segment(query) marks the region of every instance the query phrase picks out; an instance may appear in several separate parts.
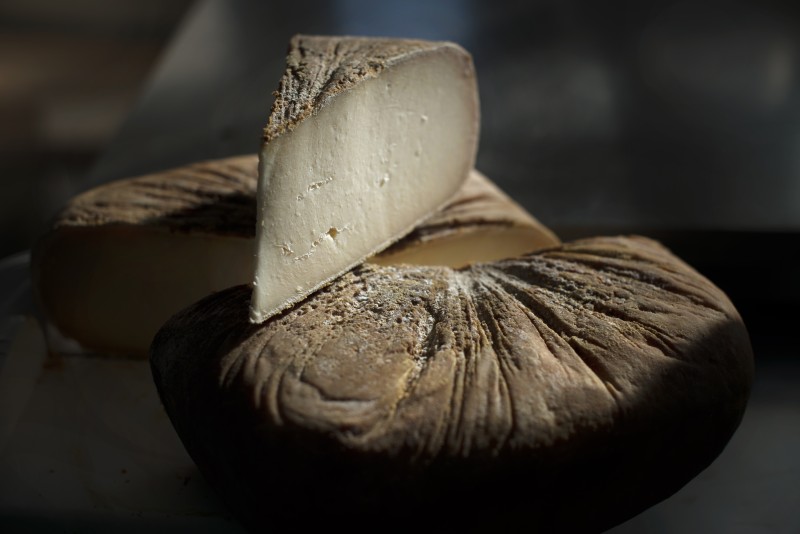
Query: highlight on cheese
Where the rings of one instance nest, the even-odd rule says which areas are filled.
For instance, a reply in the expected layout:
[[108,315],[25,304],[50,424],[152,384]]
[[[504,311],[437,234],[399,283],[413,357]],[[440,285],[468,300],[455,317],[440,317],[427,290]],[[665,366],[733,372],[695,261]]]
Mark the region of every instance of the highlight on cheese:
[[404,236],[457,193],[473,166],[477,147],[479,114],[477,85],[470,55],[456,44],[440,42],[297,36],[291,42],[287,65],[265,133],[265,140],[260,155],[257,247],[250,319],[259,323],[299,301],[333,279]]

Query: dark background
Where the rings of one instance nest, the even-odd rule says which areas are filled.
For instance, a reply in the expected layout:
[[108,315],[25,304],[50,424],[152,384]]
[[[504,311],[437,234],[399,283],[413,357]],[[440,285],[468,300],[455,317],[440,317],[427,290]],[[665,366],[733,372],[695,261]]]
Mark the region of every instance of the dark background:
[[28,248],[44,229],[47,221],[68,198],[84,187],[85,176],[98,156],[103,152],[132,108],[160,54],[191,4],[190,0],[105,1],[101,0],[0,0],[0,258]]
[[618,532],[800,532],[800,465],[795,451],[800,449],[800,353],[793,340],[800,316],[800,274],[796,258],[800,249],[800,7],[788,2],[625,2],[439,0],[294,2],[151,0],[133,2],[89,0],[0,0],[0,257],[29,247],[61,204],[73,194],[101,182],[199,160],[256,151],[282,65],[288,39],[294,33],[404,36],[457,41],[473,53],[481,88],[482,132],[477,166],[563,238],[612,233],[641,233],[658,238],[730,294],[751,331],[759,371],[751,404],[740,431],[717,463],[676,497],[620,528]]

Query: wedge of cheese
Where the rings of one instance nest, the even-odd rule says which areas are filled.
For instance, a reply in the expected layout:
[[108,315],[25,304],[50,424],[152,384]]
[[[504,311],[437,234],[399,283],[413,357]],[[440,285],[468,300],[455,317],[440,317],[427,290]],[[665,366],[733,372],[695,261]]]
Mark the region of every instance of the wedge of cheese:
[[[252,281],[256,215],[257,156],[251,155],[194,164],[177,169],[108,184],[75,197],[58,216],[49,232],[39,240],[33,251],[32,274],[38,306],[48,322],[48,344],[54,352],[88,351],[144,357],[154,334],[172,314],[211,293]],[[466,262],[452,255],[454,250],[472,249],[471,261],[476,255],[488,261],[513,256],[558,244],[558,238],[511,200],[481,174],[475,171],[448,205],[393,246],[368,261],[379,263],[422,263],[460,267]],[[66,344],[66,339],[77,341],[79,346]]]
[[257,252],[250,320],[260,322],[296,303],[337,276],[397,241],[454,196],[466,179],[474,163],[478,134],[479,110],[476,78],[469,54],[453,43],[402,40],[297,36],[291,40],[287,64],[267,126],[260,156]]

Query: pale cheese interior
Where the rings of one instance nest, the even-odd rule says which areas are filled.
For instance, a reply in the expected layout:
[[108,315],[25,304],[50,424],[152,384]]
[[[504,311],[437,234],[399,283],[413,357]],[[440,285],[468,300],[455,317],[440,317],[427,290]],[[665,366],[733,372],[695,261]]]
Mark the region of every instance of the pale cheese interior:
[[438,265],[459,268],[474,263],[488,262],[517,256],[545,248],[555,246],[557,242],[552,235],[529,226],[512,227],[492,226],[474,227],[461,232],[455,231],[452,234],[425,241],[419,242],[393,253],[387,251],[383,254],[370,258],[369,262],[379,265],[411,264],[416,265]]
[[[94,351],[136,356],[146,354],[155,333],[172,315],[194,302],[214,292],[252,280],[252,239],[232,237],[177,234],[159,229],[144,227],[111,226],[60,231],[47,244],[45,261],[41,262],[35,283],[48,317],[62,337],[75,340]],[[59,353],[63,347],[54,347],[50,347]]]
[[287,133],[267,144],[260,155],[259,222],[257,229],[257,256],[250,318],[257,323],[290,306],[345,271],[397,240],[454,195],[473,165],[477,132],[475,81],[465,73],[463,59],[448,49],[421,55],[386,70],[378,77],[363,81]]

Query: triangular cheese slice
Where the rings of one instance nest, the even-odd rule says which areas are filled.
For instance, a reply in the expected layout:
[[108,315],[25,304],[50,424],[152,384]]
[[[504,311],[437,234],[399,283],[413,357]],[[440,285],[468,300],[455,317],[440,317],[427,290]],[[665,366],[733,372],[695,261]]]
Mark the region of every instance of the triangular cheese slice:
[[286,71],[280,83],[260,154],[257,247],[251,320],[258,323],[283,310],[410,232],[416,225],[446,203],[460,189],[474,163],[478,134],[479,110],[476,80],[469,54],[453,43],[378,39],[295,36],[291,42]]

